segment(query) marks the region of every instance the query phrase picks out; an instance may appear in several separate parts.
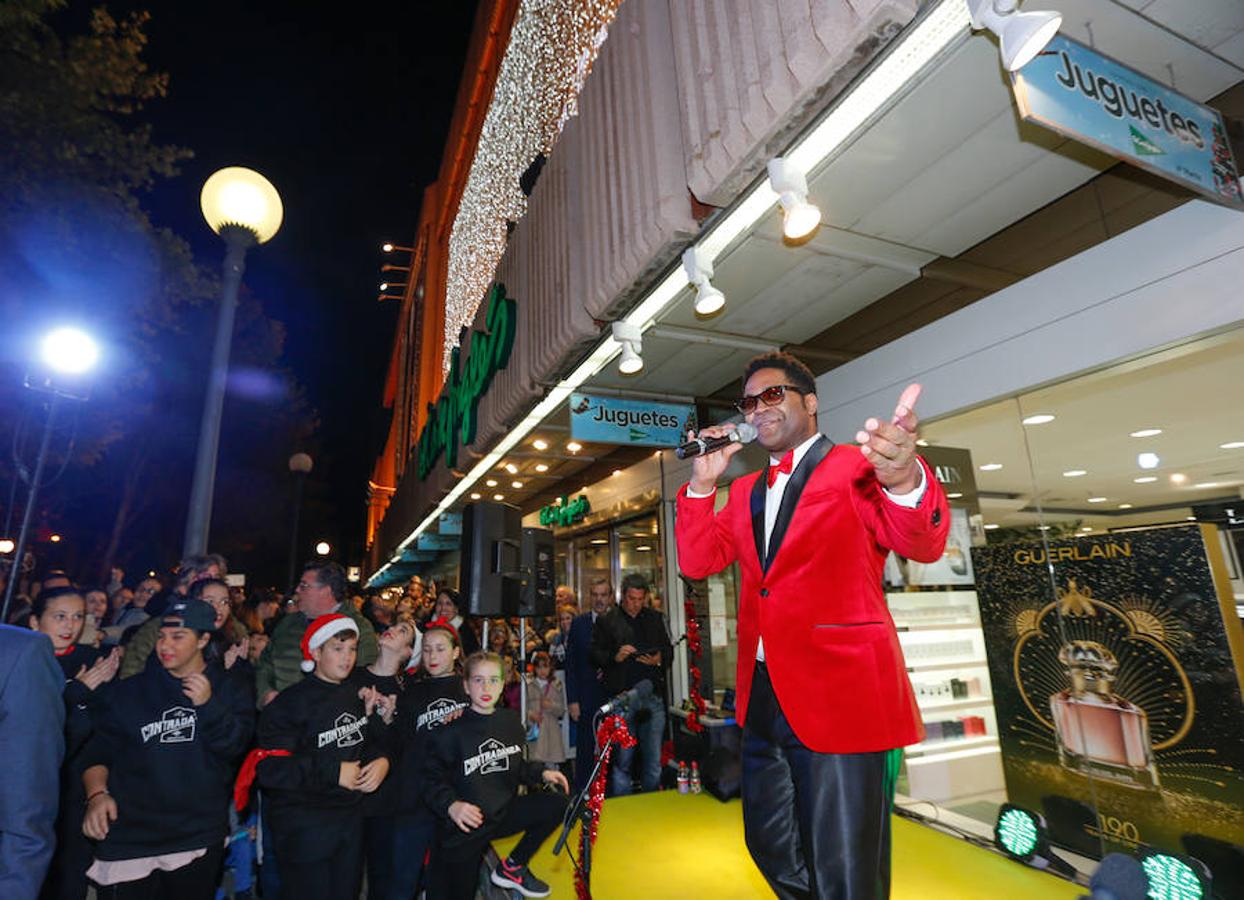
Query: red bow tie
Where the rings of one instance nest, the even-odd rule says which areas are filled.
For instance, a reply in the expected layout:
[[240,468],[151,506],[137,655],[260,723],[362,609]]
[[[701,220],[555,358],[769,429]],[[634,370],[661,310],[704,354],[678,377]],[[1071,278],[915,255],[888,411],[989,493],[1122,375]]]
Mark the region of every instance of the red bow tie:
[[770,489],[773,486],[779,473],[783,473],[788,475],[792,472],[793,464],[793,450],[788,450],[777,465],[771,464],[767,470],[767,484]]

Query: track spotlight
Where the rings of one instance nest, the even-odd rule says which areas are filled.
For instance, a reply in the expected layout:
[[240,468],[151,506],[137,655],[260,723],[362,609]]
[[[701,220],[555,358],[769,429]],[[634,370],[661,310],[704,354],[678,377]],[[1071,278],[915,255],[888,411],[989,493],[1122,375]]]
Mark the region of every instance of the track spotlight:
[[701,248],[692,247],[685,251],[682,258],[683,266],[689,280],[696,290],[695,312],[703,317],[717,313],[725,306],[725,298],[721,291],[712,285],[709,280],[713,274],[711,259]]
[[1007,71],[1017,71],[1034,58],[1058,32],[1062,19],[1061,13],[1054,11],[1017,12],[1018,0],[969,0],[968,4],[972,25],[975,30],[989,30],[998,35],[1002,62]]
[[808,202],[808,190],[805,173],[784,158],[778,157],[769,161],[767,168],[770,185],[778,196],[783,212],[783,234],[789,240],[800,240],[812,234],[821,222],[821,210]]
[[625,375],[632,375],[638,373],[643,367],[643,361],[640,353],[642,346],[642,333],[638,325],[623,321],[612,322],[612,336],[621,346],[621,357],[619,363],[619,372]]

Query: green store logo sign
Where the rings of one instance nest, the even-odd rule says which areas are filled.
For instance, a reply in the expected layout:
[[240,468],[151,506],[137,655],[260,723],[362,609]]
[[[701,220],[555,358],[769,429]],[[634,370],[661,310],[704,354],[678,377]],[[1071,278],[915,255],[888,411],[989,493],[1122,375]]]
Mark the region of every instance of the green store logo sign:
[[504,285],[498,284],[490,290],[484,331],[474,331],[470,344],[470,353],[465,362],[461,363],[461,346],[452,349],[450,373],[436,405],[429,404],[429,418],[421,432],[417,446],[418,476],[421,480],[427,477],[443,453],[446,465],[453,469],[457,464],[458,448],[473,443],[477,433],[477,414],[479,401],[487,391],[496,373],[507,366],[514,341],[517,310],[516,300],[506,297]]
[[540,511],[539,521],[542,526],[554,526],[565,527],[582,521],[591,510],[589,501],[586,495],[581,495],[569,501],[564,495],[558,503],[543,507]]

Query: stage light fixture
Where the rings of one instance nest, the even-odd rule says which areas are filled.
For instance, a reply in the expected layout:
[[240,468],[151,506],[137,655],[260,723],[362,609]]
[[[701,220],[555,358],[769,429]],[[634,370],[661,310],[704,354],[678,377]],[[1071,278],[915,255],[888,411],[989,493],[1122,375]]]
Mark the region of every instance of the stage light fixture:
[[45,364],[56,372],[73,375],[83,374],[91,369],[98,360],[99,352],[98,347],[94,340],[84,332],[75,328],[65,327],[56,329],[46,335],[41,344],[41,356]]
[[1212,876],[1208,868],[1198,859],[1155,851],[1149,851],[1143,855],[1140,861],[1148,883],[1148,897],[1152,900],[1198,900],[1211,895]]
[[713,268],[710,255],[698,247],[690,247],[684,253],[682,259],[684,269],[691,284],[696,291],[695,312],[701,316],[710,316],[721,310],[725,304],[725,298],[721,291],[712,285],[709,279],[713,276]]
[[619,373],[626,375],[634,375],[643,369],[643,361],[641,356],[642,340],[642,332],[639,326],[633,323],[624,321],[617,321],[612,323],[612,336],[621,346],[621,355],[619,363]]
[[995,843],[1006,855],[1029,866],[1066,875],[1074,874],[1074,868],[1051,852],[1048,844],[1046,821],[1040,814],[1010,803],[1001,805],[995,825],[994,834]]
[[998,36],[1002,63],[1008,71],[1017,71],[1034,58],[1058,32],[1062,21],[1061,13],[1053,11],[1018,12],[1018,3],[1014,0],[969,0],[968,5],[973,30],[989,30]]
[[7,554],[12,553],[15,548],[15,542],[10,539],[0,539],[0,554]]
[[777,157],[769,161],[767,168],[770,186],[778,196],[783,213],[783,234],[789,240],[800,240],[812,234],[820,224],[822,215],[820,209],[808,202],[808,189],[805,173],[787,159]]

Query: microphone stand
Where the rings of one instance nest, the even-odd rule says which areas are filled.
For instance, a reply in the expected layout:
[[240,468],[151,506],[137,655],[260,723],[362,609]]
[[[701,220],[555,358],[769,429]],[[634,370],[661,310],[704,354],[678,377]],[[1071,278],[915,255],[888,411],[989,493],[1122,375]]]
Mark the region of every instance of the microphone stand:
[[[597,749],[594,765],[583,788],[565,813],[561,832],[554,846],[553,855],[558,855],[565,846],[576,820],[580,820],[583,838],[581,845],[581,857],[574,866],[581,874],[590,899],[591,845],[590,835],[591,817],[588,801],[592,787],[599,773],[605,757],[606,745]],[[598,709],[592,720],[593,731],[597,731],[597,724],[600,717]],[[574,859],[571,853],[572,863]]]

